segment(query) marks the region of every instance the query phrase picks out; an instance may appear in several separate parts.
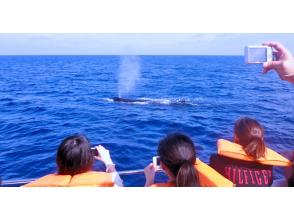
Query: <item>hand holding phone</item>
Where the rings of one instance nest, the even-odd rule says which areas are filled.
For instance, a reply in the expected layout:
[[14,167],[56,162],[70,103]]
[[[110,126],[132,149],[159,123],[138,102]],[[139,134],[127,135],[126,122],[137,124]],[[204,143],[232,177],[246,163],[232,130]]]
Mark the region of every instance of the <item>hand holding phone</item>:
[[98,152],[100,159],[101,160],[105,163],[106,166],[113,165],[114,165],[114,164],[110,156],[110,154],[109,150],[108,150],[101,145],[98,145],[96,148]]
[[146,187],[151,186],[154,182],[155,175],[156,169],[153,163],[151,163],[144,168],[144,172],[146,180],[145,185]]
[[273,47],[276,51],[273,53],[277,56],[275,56],[275,61],[263,63],[263,73],[266,73],[271,70],[275,70],[278,74],[281,79],[284,80],[294,83],[294,58],[292,54],[285,46],[278,42],[268,42],[263,44],[263,45]]

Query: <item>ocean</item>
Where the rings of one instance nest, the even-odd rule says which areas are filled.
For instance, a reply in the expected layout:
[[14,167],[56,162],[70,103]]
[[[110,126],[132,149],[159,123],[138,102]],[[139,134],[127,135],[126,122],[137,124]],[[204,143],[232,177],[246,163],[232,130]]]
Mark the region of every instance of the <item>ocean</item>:
[[[0,175],[3,181],[36,178],[56,171],[55,159],[57,147],[66,136],[79,133],[85,134],[93,144],[102,144],[109,150],[118,171],[138,169],[142,169],[152,161],[152,157],[156,155],[159,140],[170,132],[182,132],[190,136],[196,144],[196,150],[199,158],[205,162],[209,162],[209,155],[216,152],[216,142],[218,138],[232,139],[234,122],[241,116],[248,116],[257,119],[265,129],[265,139],[268,146],[277,151],[294,149],[294,91],[293,84],[280,80],[276,73],[263,74],[261,65],[246,65],[242,56],[141,56],[131,59],[131,63],[125,64],[121,56],[0,56]],[[125,186],[143,186],[145,179],[143,174],[122,176]],[[153,101],[128,103],[111,101],[120,94],[124,98],[145,99]],[[120,75],[122,71],[129,71],[133,77],[133,81]],[[167,178],[160,173],[155,179],[163,181]],[[275,178],[281,177],[281,170],[276,169]],[[100,169],[100,165],[95,165],[93,169]]]

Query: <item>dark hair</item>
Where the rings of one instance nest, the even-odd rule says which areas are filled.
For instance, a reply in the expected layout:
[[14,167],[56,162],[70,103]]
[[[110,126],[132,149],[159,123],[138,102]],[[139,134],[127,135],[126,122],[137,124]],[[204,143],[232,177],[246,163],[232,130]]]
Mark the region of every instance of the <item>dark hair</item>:
[[187,187],[198,186],[198,175],[194,167],[196,159],[196,154],[195,147],[191,139],[187,136],[183,134],[178,133],[174,133],[169,135],[160,141],[158,149],[158,154],[160,157],[161,162],[165,165],[174,176],[175,178],[175,182],[176,186],[181,187]]
[[59,146],[56,159],[56,162],[58,166],[58,174],[63,175],[74,175],[85,172],[91,170],[93,163],[94,160],[93,155],[91,151],[91,146],[88,140],[85,136],[81,135],[76,135],[65,138]]
[[237,137],[236,143],[240,144],[243,148],[247,155],[251,156],[256,159],[261,158],[259,157],[264,157],[266,152],[266,145],[264,142],[264,131],[261,125],[255,120],[247,117],[242,117],[244,118],[241,118],[235,123],[234,130],[235,137]]

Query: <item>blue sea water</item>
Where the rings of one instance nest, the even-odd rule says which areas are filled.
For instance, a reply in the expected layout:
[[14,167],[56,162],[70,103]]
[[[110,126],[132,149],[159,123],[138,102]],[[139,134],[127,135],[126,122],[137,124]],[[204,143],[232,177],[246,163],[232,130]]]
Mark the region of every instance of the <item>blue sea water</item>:
[[[245,65],[242,56],[140,56],[141,74],[134,91],[127,97],[157,99],[164,101],[182,99],[188,100],[194,105],[171,105],[162,103],[140,104],[115,103],[107,100],[118,95],[118,76],[120,61],[120,56],[0,56],[0,173],[3,180],[36,178],[56,171],[55,158],[57,146],[66,136],[76,133],[84,133],[94,143],[102,143],[109,150],[118,170],[142,169],[152,160],[152,156],[156,155],[157,145],[160,139],[170,132],[179,131],[190,135],[196,144],[198,155],[203,161],[208,162],[210,154],[216,152],[216,140],[220,138],[232,139],[234,122],[241,116],[255,117],[265,128],[267,144],[276,151],[294,149],[294,100],[294,90],[292,84],[280,80],[275,73],[261,74],[261,65]],[[123,176],[125,186],[143,186],[145,180],[143,175]],[[274,176],[280,176],[279,170]],[[159,175],[158,180],[165,178]]]

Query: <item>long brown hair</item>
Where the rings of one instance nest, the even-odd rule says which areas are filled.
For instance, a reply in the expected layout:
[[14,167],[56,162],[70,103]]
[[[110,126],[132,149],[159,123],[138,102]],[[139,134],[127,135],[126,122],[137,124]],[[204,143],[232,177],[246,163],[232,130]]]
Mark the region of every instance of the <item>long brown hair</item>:
[[194,167],[196,159],[196,154],[195,147],[191,139],[187,136],[183,134],[177,133],[173,133],[161,140],[158,149],[158,154],[160,157],[161,162],[165,165],[174,176],[175,178],[175,182],[176,186],[181,187],[189,187],[198,186],[198,174]]
[[236,140],[235,141],[242,146],[247,155],[248,155],[256,159],[261,158],[259,157],[264,157],[266,153],[266,145],[264,141],[264,131],[261,125],[255,120],[247,117],[243,117],[236,121],[234,128],[234,132]]

